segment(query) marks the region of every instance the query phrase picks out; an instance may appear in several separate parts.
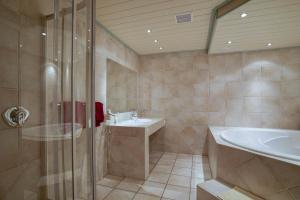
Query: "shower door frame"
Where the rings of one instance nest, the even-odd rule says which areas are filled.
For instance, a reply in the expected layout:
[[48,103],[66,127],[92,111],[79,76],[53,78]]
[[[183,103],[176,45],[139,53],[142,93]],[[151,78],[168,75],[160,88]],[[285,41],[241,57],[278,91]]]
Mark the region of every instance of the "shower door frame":
[[[87,9],[87,15],[86,13],[88,19],[87,26],[90,30],[88,33],[87,38],[90,38],[90,47],[86,49],[87,60],[86,64],[87,70],[87,83],[90,96],[88,96],[86,101],[90,103],[90,113],[87,112],[86,117],[86,126],[89,131],[90,138],[88,138],[91,145],[89,148],[90,158],[89,162],[90,166],[91,193],[91,200],[96,200],[96,173],[95,138],[95,70],[95,16],[95,12],[96,4],[95,0],[85,0]],[[76,136],[74,135],[75,131],[75,104],[74,93],[75,89],[74,84],[75,80],[74,59],[75,37],[76,39],[76,12],[81,8],[78,8],[77,0],[72,0],[72,6],[70,9],[66,9],[62,11],[62,24],[64,24],[64,15],[71,13],[72,22],[71,45],[71,91],[72,113],[72,143],[71,148],[72,156],[72,198],[75,199],[77,198],[76,190],[75,175],[76,153]],[[47,32],[47,21],[53,18],[55,27],[55,18],[54,14],[52,14],[44,17],[44,31]],[[44,143],[42,151],[45,161],[47,160],[47,145],[48,144]],[[43,167],[42,171],[47,178],[47,166],[46,162],[43,162]],[[61,35],[62,33],[62,38],[61,45],[64,45],[64,26],[62,26]],[[47,186],[42,188],[42,193],[47,196]],[[63,106],[61,103],[60,110],[60,118],[62,119],[63,110]],[[44,42],[43,46],[45,58],[46,58],[46,43]],[[61,79],[61,93],[63,93],[63,79]],[[55,51],[55,47],[53,47],[53,52],[58,53]],[[61,58],[63,58],[63,50],[62,52]],[[65,189],[65,180],[63,186]],[[53,39],[55,41],[55,34]],[[54,9],[57,9],[54,5]],[[53,57],[57,56],[53,54]],[[60,71],[63,73],[63,70]],[[45,115],[44,118],[45,121]]]

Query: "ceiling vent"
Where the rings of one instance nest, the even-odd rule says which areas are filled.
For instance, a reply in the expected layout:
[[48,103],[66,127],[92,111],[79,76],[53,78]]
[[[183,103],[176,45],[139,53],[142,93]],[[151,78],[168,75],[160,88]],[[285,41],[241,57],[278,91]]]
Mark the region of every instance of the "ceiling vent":
[[180,14],[175,16],[176,18],[176,22],[177,24],[184,23],[192,22],[192,14],[190,13],[186,13],[184,14]]

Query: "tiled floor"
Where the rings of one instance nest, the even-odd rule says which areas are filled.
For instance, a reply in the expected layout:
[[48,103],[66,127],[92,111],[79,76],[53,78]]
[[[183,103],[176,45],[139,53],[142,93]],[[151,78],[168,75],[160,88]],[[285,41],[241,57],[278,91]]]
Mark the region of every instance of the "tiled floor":
[[161,200],[175,199],[178,200],[196,200],[196,185],[211,178],[211,175],[207,157],[203,157],[199,155],[183,154],[157,152],[153,152],[150,156],[151,173],[146,181],[145,181],[113,176],[108,175],[104,179],[97,183],[97,200]]

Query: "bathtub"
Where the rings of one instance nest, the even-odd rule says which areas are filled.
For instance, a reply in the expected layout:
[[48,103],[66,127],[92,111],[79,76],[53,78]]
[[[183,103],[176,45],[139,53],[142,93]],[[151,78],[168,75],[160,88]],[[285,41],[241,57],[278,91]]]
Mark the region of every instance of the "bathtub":
[[220,133],[220,137],[225,141],[233,145],[251,150],[256,152],[291,160],[296,161],[300,161],[300,131],[293,130],[273,129],[251,128],[231,128],[224,130]]
[[237,186],[264,199],[269,200],[279,199],[282,200],[296,200],[289,195],[296,191],[300,184],[300,131],[292,130],[269,129],[257,128],[227,127],[209,127],[208,132],[207,141],[209,165],[214,179],[221,180],[231,185]]

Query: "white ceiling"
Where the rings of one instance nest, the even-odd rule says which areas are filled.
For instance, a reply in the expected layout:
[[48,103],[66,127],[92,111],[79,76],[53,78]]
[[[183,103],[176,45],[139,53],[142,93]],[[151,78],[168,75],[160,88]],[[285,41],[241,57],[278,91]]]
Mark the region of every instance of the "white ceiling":
[[[207,48],[207,40],[212,9],[224,1],[225,0],[96,0],[96,17],[99,22],[126,44],[140,54],[148,54],[166,52],[191,50]],[[193,23],[175,24],[175,15],[184,13],[191,12],[193,16]],[[149,35],[146,29],[151,29],[152,31]],[[156,38],[159,42],[159,44],[153,43]],[[160,47],[164,48],[161,50],[158,48]]]
[[[209,53],[221,53],[228,52],[247,51],[265,49],[289,47],[296,46],[300,46],[300,0],[252,0],[222,17],[217,20],[209,50]],[[244,18],[239,17],[244,11],[249,15]],[[230,45],[225,43],[229,40],[233,42]],[[270,47],[267,46],[268,42],[272,44]]]

